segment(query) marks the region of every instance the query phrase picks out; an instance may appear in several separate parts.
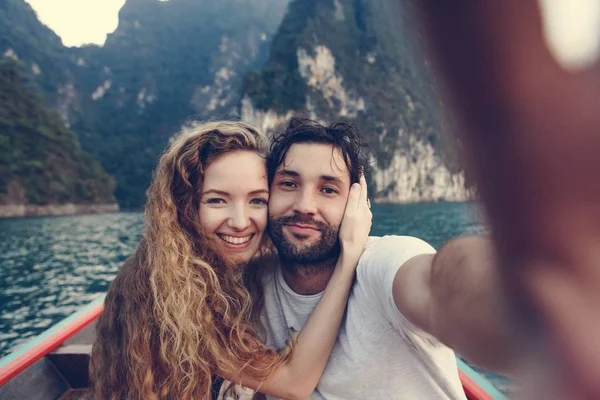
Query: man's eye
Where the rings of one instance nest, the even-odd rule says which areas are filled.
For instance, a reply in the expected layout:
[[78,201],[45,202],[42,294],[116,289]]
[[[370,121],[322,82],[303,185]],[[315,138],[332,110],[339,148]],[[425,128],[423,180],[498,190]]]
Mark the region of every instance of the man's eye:
[[279,183],[279,185],[285,188],[294,188],[296,186],[294,182],[290,181],[283,181]]
[[210,204],[223,204],[226,202],[223,199],[219,198],[211,198],[205,201],[207,202],[205,203]]
[[326,194],[336,194],[337,192],[337,190],[333,188],[327,187],[326,187],[321,190]]
[[268,200],[263,198],[255,198],[251,200],[250,203],[254,205],[266,205],[268,204]]

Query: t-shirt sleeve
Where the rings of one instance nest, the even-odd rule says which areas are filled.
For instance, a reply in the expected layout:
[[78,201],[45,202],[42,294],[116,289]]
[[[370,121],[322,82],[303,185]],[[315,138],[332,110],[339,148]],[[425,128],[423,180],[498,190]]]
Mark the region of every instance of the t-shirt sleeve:
[[405,262],[418,255],[436,253],[435,249],[426,242],[416,237],[404,236],[385,236],[378,239],[372,246],[368,246],[363,255],[357,269],[357,276],[368,302],[372,303],[397,330],[402,333],[414,333],[424,338],[431,339],[429,335],[410,322],[397,308],[393,298],[393,282],[397,272]]

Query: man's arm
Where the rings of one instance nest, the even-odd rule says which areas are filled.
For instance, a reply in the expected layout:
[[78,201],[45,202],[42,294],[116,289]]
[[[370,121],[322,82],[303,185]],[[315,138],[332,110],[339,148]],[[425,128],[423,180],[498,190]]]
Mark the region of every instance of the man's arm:
[[450,241],[443,246],[437,254],[427,254],[416,256],[405,262],[395,275],[393,286],[394,301],[399,311],[414,325],[432,335],[470,361],[482,367],[504,372],[508,372],[514,362],[516,353],[510,322],[502,300],[500,283],[492,243],[489,239],[481,237],[462,237]]
[[600,97],[600,64],[574,71],[563,70],[548,50],[539,0],[472,1],[468,0],[440,1],[426,0],[415,2],[423,11],[423,20],[437,63],[436,75],[441,78],[457,122],[457,132],[466,151],[467,170],[475,180],[486,210],[502,264],[501,273],[514,312],[523,331],[523,337],[538,344],[524,361],[523,368],[539,380],[525,377],[520,384],[538,398],[540,389],[552,386],[553,392],[543,398],[576,399],[600,398],[600,257],[600,180],[597,175],[600,168],[600,115],[597,102]]

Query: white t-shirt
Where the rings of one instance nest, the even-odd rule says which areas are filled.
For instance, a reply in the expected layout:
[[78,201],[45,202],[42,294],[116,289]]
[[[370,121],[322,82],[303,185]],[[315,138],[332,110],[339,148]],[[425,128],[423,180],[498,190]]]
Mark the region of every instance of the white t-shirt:
[[[335,346],[323,374],[310,399],[466,399],[460,381],[454,352],[434,338],[414,326],[398,310],[393,300],[392,286],[397,270],[409,259],[420,254],[431,254],[436,252],[428,243],[416,238],[404,236],[370,237],[357,269],[357,276],[349,297],[346,311]],[[298,331],[302,329],[322,295],[298,295],[285,283],[280,269],[276,268],[274,272],[265,278],[264,286],[265,304],[261,318],[266,331],[266,343],[281,349],[289,338],[290,326]]]

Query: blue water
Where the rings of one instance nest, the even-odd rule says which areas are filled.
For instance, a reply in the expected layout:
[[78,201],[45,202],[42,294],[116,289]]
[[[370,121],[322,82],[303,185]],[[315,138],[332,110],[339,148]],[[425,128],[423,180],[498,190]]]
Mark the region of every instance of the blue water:
[[106,291],[120,265],[135,248],[141,236],[143,225],[142,213],[119,213],[121,214],[15,219],[0,219],[0,356],[6,355],[14,346],[40,333]]
[[[124,260],[135,250],[143,229],[143,213],[120,213],[118,214],[54,217],[0,219],[0,357],[9,353],[15,346],[40,333],[105,292]],[[486,229],[482,223],[479,211],[473,203],[428,203],[408,205],[373,205],[373,235],[399,234],[417,236],[438,247],[449,238],[459,235],[483,233]],[[506,390],[506,380],[491,373],[490,378],[501,390]]]

